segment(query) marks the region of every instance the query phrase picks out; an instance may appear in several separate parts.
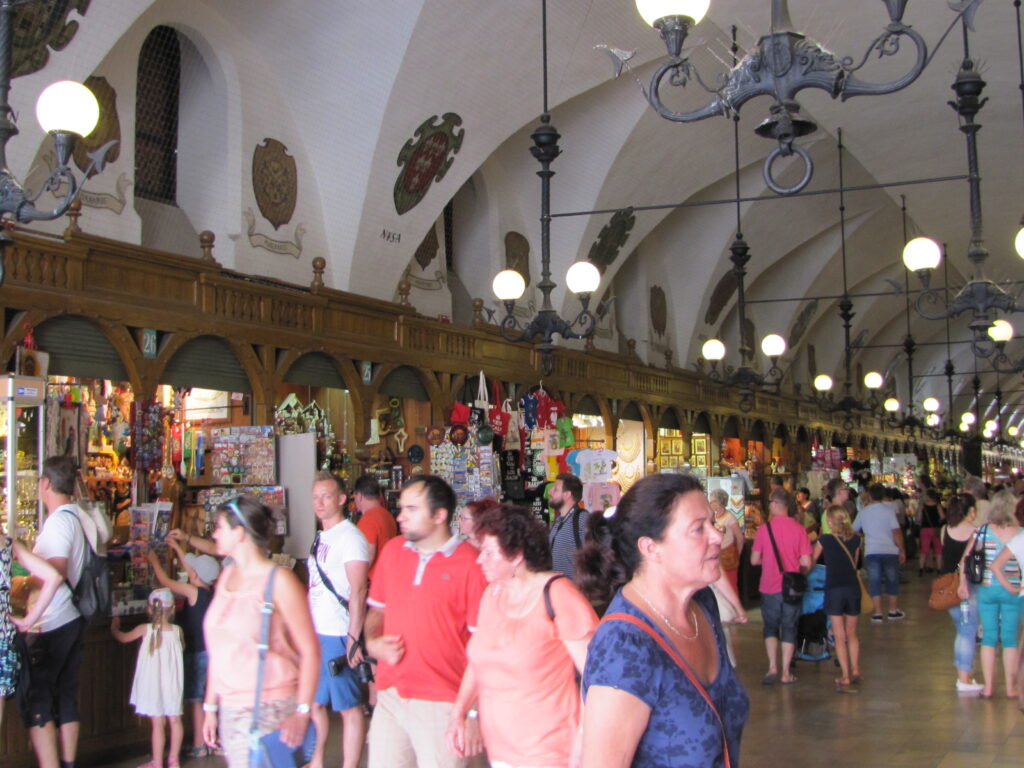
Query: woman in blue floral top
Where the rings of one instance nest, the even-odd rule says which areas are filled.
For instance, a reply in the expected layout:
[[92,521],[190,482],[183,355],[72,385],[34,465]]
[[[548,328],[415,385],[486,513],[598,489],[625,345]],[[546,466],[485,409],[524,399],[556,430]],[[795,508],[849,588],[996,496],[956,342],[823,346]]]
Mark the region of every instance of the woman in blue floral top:
[[583,768],[738,768],[740,736],[749,713],[749,700],[728,658],[715,598],[708,585],[718,580],[721,534],[714,528],[713,514],[698,479],[685,475],[659,474],[642,479],[624,495],[614,514],[603,521],[593,520],[590,531],[592,541],[579,555],[577,569],[579,584],[592,602],[612,602],[589,647],[584,676]]

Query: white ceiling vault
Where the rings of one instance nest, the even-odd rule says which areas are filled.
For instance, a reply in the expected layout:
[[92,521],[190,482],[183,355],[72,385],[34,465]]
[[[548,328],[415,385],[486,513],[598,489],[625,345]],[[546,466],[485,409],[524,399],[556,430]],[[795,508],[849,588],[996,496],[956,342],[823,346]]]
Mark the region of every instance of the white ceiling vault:
[[[505,266],[505,235],[512,230],[527,237],[534,283],[539,272],[539,167],[528,151],[541,108],[540,0],[467,4],[462,0],[381,0],[371,3],[283,3],[264,0],[138,0],[90,5],[73,40],[40,72],[15,80],[11,100],[22,121],[9,149],[10,168],[23,179],[37,162],[43,136],[29,118],[36,93],[51,79],[103,75],[116,88],[124,147],[119,160],[89,185],[112,189],[119,172],[132,176],[137,54],[149,30],[161,23],[188,40],[195,80],[182,81],[182,99],[204,106],[179,144],[179,205],[195,230],[214,230],[220,263],[237,270],[304,284],[315,255],[328,259],[326,279],[337,288],[390,300],[422,239],[456,199],[456,271],[465,291],[497,305],[490,293],[491,277]],[[615,335],[597,343],[614,349],[631,337],[646,362],[663,367],[668,348],[676,365],[692,366],[705,339],[721,333],[735,364],[737,338],[735,294],[708,324],[711,295],[730,267],[728,249],[737,229],[733,205],[691,205],[733,197],[733,127],[725,117],[680,126],[661,119],[648,107],[633,75],[645,83],[665,55],[660,37],[642,22],[631,0],[551,0],[548,8],[550,104],[564,154],[553,163],[552,203],[555,214],[601,210],[607,213],[557,217],[551,226],[556,305],[569,312],[579,305],[562,288],[567,267],[587,254],[616,209],[683,202],[685,207],[638,211],[625,245],[604,273],[600,292],[614,294]],[[902,402],[909,394],[900,346],[906,333],[902,263],[901,195],[905,195],[911,234],[926,234],[947,245],[952,281],[969,277],[967,181],[897,186],[896,182],[966,174],[966,148],[948,99],[962,56],[960,33],[955,29],[917,82],[896,94],[839,102],[820,91],[804,91],[797,97],[819,131],[799,141],[815,159],[811,191],[838,187],[837,134],[842,129],[846,185],[895,185],[846,195],[846,244],[849,292],[885,294],[855,299],[852,335],[868,346],[856,352],[854,371],[880,370],[893,379]],[[778,199],[763,184],[760,165],[775,145],[753,134],[770,103],[761,97],[743,106],[740,125],[741,194],[772,199],[742,204],[740,226],[752,253],[747,279],[748,313],[759,336],[806,327],[783,359],[787,388],[810,389],[809,353],[813,349],[816,370],[843,381],[843,348],[836,296],[842,293],[838,196],[831,194]],[[1024,267],[1011,246],[1024,209],[1024,137],[1014,9],[1011,0],[983,0],[970,43],[987,85],[979,138],[988,276],[1002,281],[1022,280]],[[305,233],[297,259],[255,247],[247,233],[246,209],[256,210],[251,175],[253,148],[267,136],[281,141],[296,160],[298,181],[296,213],[279,232],[260,221],[268,236],[289,238],[300,223]],[[393,199],[399,151],[425,119],[457,113],[465,138],[449,169],[411,210],[399,215]],[[838,54],[859,59],[888,21],[882,1],[789,0],[794,26]],[[707,17],[691,32],[685,48],[708,82],[727,69],[732,24],[745,51],[769,28],[771,0],[713,0]],[[941,373],[946,360],[945,324],[911,314],[916,374]],[[933,45],[956,15],[943,0],[910,0],[904,19]],[[88,209],[81,223],[90,232],[138,242],[142,226],[130,201],[123,213]],[[662,338],[653,332],[648,303],[652,285],[664,289],[669,326]],[[1008,414],[1024,420],[1024,386],[1020,376],[1001,377]],[[908,51],[900,57],[869,63],[861,76],[879,82],[906,68]],[[915,400],[933,394],[948,408],[945,378],[928,376],[914,382]],[[635,52],[630,71],[613,80],[611,61],[598,44]],[[670,106],[692,110],[708,97],[693,83]],[[956,377],[956,415],[970,407],[970,376]],[[958,372],[974,372],[970,348],[959,343],[951,355]],[[983,406],[989,407],[998,378],[982,374]],[[964,319],[950,324],[954,340],[968,338]],[[1015,341],[1009,352],[1024,358],[1024,343]],[[802,301],[755,303],[781,297]]]

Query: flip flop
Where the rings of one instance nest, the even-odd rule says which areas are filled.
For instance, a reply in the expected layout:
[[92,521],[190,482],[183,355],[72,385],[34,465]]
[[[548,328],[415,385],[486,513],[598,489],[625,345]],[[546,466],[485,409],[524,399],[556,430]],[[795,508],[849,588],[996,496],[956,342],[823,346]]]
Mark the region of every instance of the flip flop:
[[851,685],[849,684],[836,684],[836,692],[840,694],[858,694],[859,690]]
[[855,674],[851,676],[850,681],[851,685],[855,685],[860,683],[861,679],[861,674]]
[[993,694],[978,693],[978,698],[989,700],[993,699]]
[[780,680],[780,685],[789,685],[793,684],[799,680],[796,676],[792,676],[789,680]]
[[762,685],[769,686],[774,685],[778,680],[778,675],[775,673],[767,673],[762,679]]

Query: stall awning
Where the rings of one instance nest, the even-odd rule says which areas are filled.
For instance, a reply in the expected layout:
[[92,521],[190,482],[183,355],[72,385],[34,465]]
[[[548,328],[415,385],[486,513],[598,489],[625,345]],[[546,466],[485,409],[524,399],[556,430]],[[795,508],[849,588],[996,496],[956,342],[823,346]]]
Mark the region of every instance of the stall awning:
[[406,366],[402,366],[392,371],[381,384],[379,392],[383,395],[414,399],[420,401],[430,401],[429,396],[418,374],[412,369]]
[[84,378],[107,379],[117,382],[123,382],[129,378],[120,356],[107,338],[93,322],[81,316],[73,315],[62,315],[43,322],[34,331],[35,339],[40,349],[50,354],[48,374]]
[[299,358],[289,369],[284,378],[286,382],[307,386],[346,389],[345,384],[334,362],[326,355],[322,353],[310,353]]
[[180,387],[196,387],[230,392],[251,393],[251,386],[248,377],[231,348],[224,340],[213,336],[201,336],[187,342],[171,359],[162,375],[159,383]]

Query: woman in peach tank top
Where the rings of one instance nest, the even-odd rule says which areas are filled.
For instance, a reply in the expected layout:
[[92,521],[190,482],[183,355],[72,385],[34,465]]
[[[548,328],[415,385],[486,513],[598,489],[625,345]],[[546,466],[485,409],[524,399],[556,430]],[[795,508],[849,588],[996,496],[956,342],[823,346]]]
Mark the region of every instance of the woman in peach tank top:
[[[230,556],[234,563],[222,572],[203,624],[209,660],[208,682],[203,707],[205,712],[203,738],[210,747],[222,746],[229,768],[249,768],[249,735],[257,687],[258,645],[262,620],[261,608],[266,585],[275,566],[266,555],[266,547],[275,524],[271,510],[251,498],[241,497],[218,507],[214,538],[219,556]],[[295,746],[301,743],[310,719],[310,707],[318,681],[320,654],[303,586],[291,571],[279,567],[274,577],[269,647],[266,657],[258,727],[263,735],[281,727],[285,743]]]
[[[481,601],[477,628],[467,646],[468,665],[448,724],[448,743],[457,756],[474,752],[475,710],[479,709],[479,726],[491,768],[566,768],[578,762],[578,740],[582,709],[576,674],[582,671],[589,641],[597,625],[597,616],[589,603],[570,580],[552,572],[546,529],[527,509],[506,505],[483,510],[476,519],[475,532],[481,549],[478,561],[489,583]],[[545,590],[549,595],[550,611],[545,599]]]

